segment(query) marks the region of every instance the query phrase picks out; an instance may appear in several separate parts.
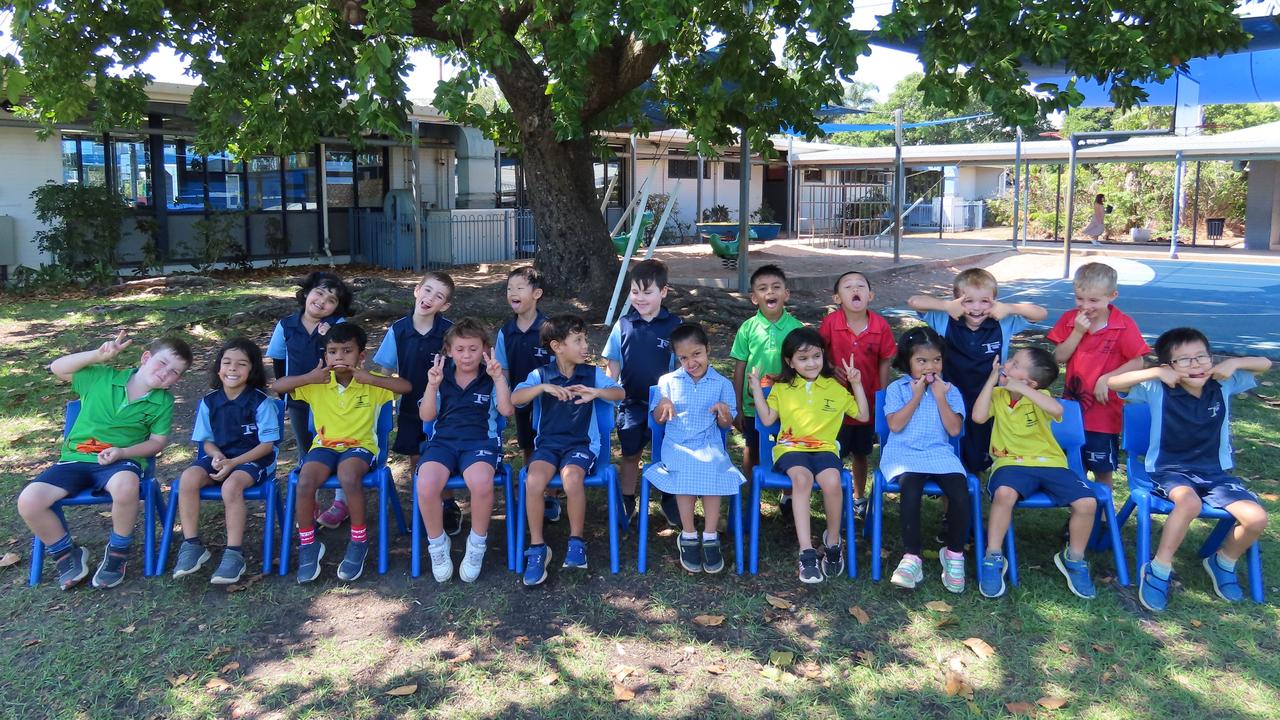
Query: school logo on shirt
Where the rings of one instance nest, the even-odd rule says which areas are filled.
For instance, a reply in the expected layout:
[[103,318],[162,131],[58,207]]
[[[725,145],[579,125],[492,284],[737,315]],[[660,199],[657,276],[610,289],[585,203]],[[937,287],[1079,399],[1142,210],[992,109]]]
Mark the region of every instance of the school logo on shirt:
[[536,346],[533,351],[534,357],[539,359],[548,357],[549,355],[548,351],[542,346]]
[[837,409],[833,400],[829,398],[824,398],[823,403],[822,412],[835,412]]
[[257,424],[241,424],[242,431],[242,435],[246,436],[255,435],[257,431]]
[[491,400],[491,395],[486,394],[474,393],[474,404],[488,404]]
[[656,338],[658,349],[668,349],[670,344],[668,339]]
[[569,457],[586,460],[590,460],[592,458],[588,453],[580,451],[576,451]]
[[1216,402],[1207,408],[1211,418],[1217,418],[1219,413],[1221,409],[1221,402]]
[[354,408],[361,408],[368,407],[370,400],[367,395],[362,395],[355,398]]
[[982,344],[985,354],[990,355],[996,354],[1000,351],[1002,343],[998,341],[994,342],[988,342]]

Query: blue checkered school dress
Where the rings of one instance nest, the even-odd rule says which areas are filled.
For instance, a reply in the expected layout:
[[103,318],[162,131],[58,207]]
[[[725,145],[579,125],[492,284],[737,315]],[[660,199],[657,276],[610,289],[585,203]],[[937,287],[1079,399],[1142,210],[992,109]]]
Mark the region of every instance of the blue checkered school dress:
[[736,413],[735,394],[731,383],[709,366],[704,376],[695,382],[683,368],[664,375],[657,381],[661,396],[670,399],[675,407],[675,417],[667,422],[661,450],[661,461],[647,468],[644,473],[644,479],[666,494],[704,496],[719,496],[736,494],[745,478],[731,460],[725,448],[722,433],[710,408],[717,402],[726,403],[732,415]]

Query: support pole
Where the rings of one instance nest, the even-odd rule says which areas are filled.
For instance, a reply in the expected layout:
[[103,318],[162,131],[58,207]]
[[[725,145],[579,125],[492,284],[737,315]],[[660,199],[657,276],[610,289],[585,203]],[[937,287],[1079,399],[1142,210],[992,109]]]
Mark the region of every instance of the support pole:
[[419,120],[411,120],[411,127],[412,140],[411,145],[411,191],[414,207],[414,254],[413,252],[415,273],[421,273],[423,268],[422,243],[421,202],[419,168]]
[[1200,180],[1201,162],[1197,160],[1195,169],[1194,190],[1192,232],[1191,246],[1196,246],[1198,227],[1200,184]]
[[1073,134],[1070,139],[1068,179],[1067,214],[1066,232],[1064,238],[1064,260],[1063,279],[1070,278],[1071,254],[1071,248],[1073,229],[1073,217],[1075,200],[1077,153],[1077,139]]
[[705,171],[705,158],[699,153],[697,154],[696,201],[695,228],[697,223],[703,222],[704,199],[703,198],[703,178]]
[[1021,155],[1023,134],[1022,127],[1016,127],[1014,167],[1014,180],[1012,214],[1012,245],[1015,250],[1018,246],[1019,214],[1020,187],[1020,175],[1022,166]]
[[788,135],[788,142],[786,175],[785,182],[787,195],[786,220],[786,225],[785,229],[789,237],[796,238],[798,234],[794,230],[794,194],[793,190],[794,178],[793,148],[794,144],[794,136]]
[[[319,204],[323,242],[323,247],[327,258],[332,262],[332,254],[330,240],[329,215],[329,209],[327,195],[327,156],[325,143],[320,143],[318,151],[319,155]],[[352,157],[354,162],[354,153]]]
[[[637,210],[629,236],[627,248],[621,262],[618,275],[612,292],[610,304],[604,322],[606,326],[612,325],[614,317],[614,312],[617,307],[618,298],[628,271],[630,261],[637,244],[641,224],[643,210]],[[650,183],[646,180],[641,195],[638,208],[646,208],[650,192]]]
[[1061,203],[1062,165],[1059,163],[1056,170],[1057,180],[1055,195],[1055,216],[1053,238],[1056,242],[1059,238],[1060,225]]
[[1031,207],[1031,190],[1030,163],[1029,161],[1024,164],[1024,197],[1022,219],[1022,245],[1025,249],[1028,239],[1030,209]]
[[739,291],[745,294],[750,291],[749,280],[748,255],[749,251],[749,216],[751,167],[750,150],[746,129],[742,127],[740,149],[741,160],[739,185],[739,236],[738,259],[738,283]]
[[[674,207],[678,203],[672,202],[667,202],[654,229],[653,236],[645,252],[644,260],[652,259],[656,249],[660,242],[665,226]],[[631,306],[629,294],[619,313],[619,317],[626,314]],[[682,180],[677,179],[674,187],[670,193],[670,197],[677,197]]]
[[903,136],[903,110],[897,108],[894,112],[895,156],[895,178],[894,201],[895,218],[894,229],[893,263],[900,263],[901,255],[902,232],[905,198],[905,180],[902,154]]
[[1170,259],[1177,259],[1177,248],[1181,217],[1182,195],[1182,180],[1184,168],[1183,151],[1178,151],[1175,155],[1175,164],[1173,208],[1173,226],[1171,234],[1169,254]]
[[946,170],[944,165],[939,168],[941,174],[938,205],[938,238],[940,242],[943,238],[944,218],[946,190]]

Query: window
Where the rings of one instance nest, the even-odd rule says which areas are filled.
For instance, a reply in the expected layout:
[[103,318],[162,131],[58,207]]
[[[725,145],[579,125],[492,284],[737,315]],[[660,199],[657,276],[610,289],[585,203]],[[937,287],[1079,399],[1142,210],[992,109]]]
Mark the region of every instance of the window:
[[740,162],[723,162],[723,179],[727,181],[731,180],[736,181],[741,180],[742,170],[742,166]]
[[[672,158],[668,160],[667,179],[696,179],[698,161],[695,159],[680,159]],[[703,172],[704,179],[710,179],[709,168],[708,164],[704,163]]]
[[823,171],[820,169],[807,169],[803,171],[803,181],[807,183],[824,183]]
[[242,210],[245,206],[242,164],[233,160],[231,155],[225,152],[218,152],[204,158],[206,170],[209,207],[214,210]]
[[596,194],[597,199],[601,197],[612,181],[613,187],[608,200],[608,207],[621,207],[621,202],[623,178],[619,177],[621,170],[621,163],[617,158],[604,163],[598,162],[594,164],[594,171]]
[[285,193],[286,210],[317,210],[317,174],[315,166],[315,153],[294,153],[285,157]]
[[62,152],[63,180],[64,184],[78,184],[80,181],[80,167],[78,139],[63,138],[62,142]]
[[325,148],[325,196],[328,206],[332,208],[345,208],[354,207],[356,202],[354,178],[354,155],[350,149],[343,149]]
[[382,206],[386,191],[385,150],[366,150],[355,155],[356,165],[355,171],[357,186],[357,203],[359,207],[372,207],[377,208]]
[[249,208],[255,210],[280,210],[283,206],[283,202],[280,172],[280,158],[275,156],[255,156],[247,161],[247,179]]
[[125,202],[134,207],[146,207],[150,205],[151,191],[150,148],[146,138],[112,138],[111,142],[113,162],[113,184]]
[[89,186],[100,186],[106,184],[106,153],[102,139],[88,136],[64,135],[62,143],[64,182],[70,184],[74,183]]

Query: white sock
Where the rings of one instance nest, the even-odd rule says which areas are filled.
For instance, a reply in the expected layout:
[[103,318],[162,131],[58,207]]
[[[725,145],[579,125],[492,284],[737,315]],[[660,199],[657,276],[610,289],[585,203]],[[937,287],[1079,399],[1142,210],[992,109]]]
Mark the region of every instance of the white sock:
[[428,537],[428,541],[430,545],[435,546],[439,546],[444,544],[447,540],[447,536],[443,533],[435,538]]
[[703,542],[707,542],[714,541],[718,540],[718,532],[702,532],[702,538]]
[[487,543],[487,535],[478,535],[473,528],[470,532],[468,539],[468,544],[478,547],[486,547]]
[[681,531],[681,538],[687,540],[697,540],[698,536],[697,532],[685,532]]

